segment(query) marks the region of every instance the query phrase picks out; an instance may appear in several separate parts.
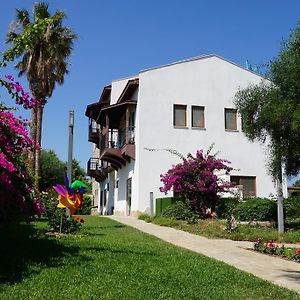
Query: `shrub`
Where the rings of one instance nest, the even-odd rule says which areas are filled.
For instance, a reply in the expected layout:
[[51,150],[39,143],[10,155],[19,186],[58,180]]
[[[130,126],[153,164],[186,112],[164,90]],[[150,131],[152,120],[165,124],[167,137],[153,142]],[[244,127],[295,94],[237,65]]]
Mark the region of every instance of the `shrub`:
[[198,219],[198,216],[194,213],[191,210],[185,203],[181,201],[178,201],[176,202],[170,206],[169,206],[162,212],[161,216],[169,218],[173,218],[177,220],[186,220],[189,221],[187,222],[192,224],[197,223]]
[[77,210],[75,214],[78,215],[90,215],[91,210],[92,206],[92,199],[90,195],[84,194],[83,197],[82,207],[78,209]]
[[226,218],[230,217],[234,209],[240,202],[240,200],[236,198],[220,198],[218,201],[216,209],[217,215],[221,218]]
[[142,214],[137,217],[139,218],[137,219],[142,220],[148,223],[152,222],[153,218],[150,216],[146,214]]
[[216,172],[225,172],[227,175],[232,169],[229,165],[229,161],[223,159],[219,159],[214,155],[211,154],[212,146],[205,154],[202,149],[197,151],[195,157],[190,154],[186,158],[181,154],[174,150],[168,150],[172,153],[176,154],[182,158],[182,162],[174,166],[165,173],[160,175],[163,186],[159,189],[166,194],[172,189],[175,193],[184,198],[187,199],[189,205],[195,213],[201,216],[205,216],[208,208],[211,208],[214,212],[218,198],[218,194],[224,192],[228,192],[233,185],[229,182],[224,180],[220,177],[216,175]]
[[152,223],[163,226],[170,227],[174,227],[179,225],[179,221],[173,218],[169,218],[161,216],[159,216],[154,218],[153,217]]
[[277,210],[276,201],[265,198],[253,198],[255,199],[250,199],[238,204],[233,210],[232,212],[233,214],[238,220],[243,221],[253,221],[251,220],[267,221],[276,220],[277,218]]
[[300,216],[300,196],[293,196],[295,197],[290,197],[284,200],[284,207],[286,218],[293,219],[299,218]]

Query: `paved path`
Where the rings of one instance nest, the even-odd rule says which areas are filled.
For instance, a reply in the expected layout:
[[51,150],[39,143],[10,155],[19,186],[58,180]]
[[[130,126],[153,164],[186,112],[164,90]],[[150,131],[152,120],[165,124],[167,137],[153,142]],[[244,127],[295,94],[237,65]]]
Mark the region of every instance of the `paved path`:
[[300,293],[300,264],[298,263],[246,250],[245,248],[252,248],[253,243],[249,242],[225,240],[218,240],[208,239],[204,237],[195,235],[182,231],[167,227],[160,226],[142,221],[132,217],[116,216],[110,216],[111,219],[133,227],[141,231],[155,236],[161,239],[180,247],[185,248],[204,255],[217,259],[244,271],[254,274],[254,275]]

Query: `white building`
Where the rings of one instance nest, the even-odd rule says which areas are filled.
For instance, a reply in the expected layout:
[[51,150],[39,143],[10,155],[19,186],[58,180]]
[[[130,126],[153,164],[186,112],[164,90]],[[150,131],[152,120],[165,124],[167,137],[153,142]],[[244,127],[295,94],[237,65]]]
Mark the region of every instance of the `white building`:
[[147,212],[150,208],[150,192],[155,198],[165,196],[158,190],[161,185],[160,174],[164,173],[174,164],[181,162],[178,157],[165,151],[149,151],[144,148],[167,149],[174,149],[185,155],[189,153],[195,154],[198,149],[206,150],[215,142],[214,151],[220,151],[219,156],[232,162],[231,166],[236,170],[224,177],[243,188],[244,197],[268,197],[276,194],[274,184],[266,169],[266,152],[260,144],[249,142],[241,131],[241,120],[233,106],[234,97],[239,88],[246,88],[250,83],[258,84],[264,78],[216,55],[207,55],[141,71],[137,76],[114,81],[103,89],[99,101],[87,106],[86,114],[90,119],[89,141],[94,142],[94,154],[88,165],[88,174],[95,178],[93,193],[99,213],[136,215],[141,212]]

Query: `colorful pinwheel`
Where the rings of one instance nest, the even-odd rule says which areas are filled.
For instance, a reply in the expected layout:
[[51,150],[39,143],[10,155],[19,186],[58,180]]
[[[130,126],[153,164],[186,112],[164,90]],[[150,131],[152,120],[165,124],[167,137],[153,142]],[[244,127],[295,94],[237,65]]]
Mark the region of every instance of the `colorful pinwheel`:
[[53,186],[53,188],[58,194],[58,199],[59,203],[58,203],[57,207],[62,208],[68,208],[70,211],[70,215],[73,215],[76,211],[78,207],[79,209],[82,205],[83,195],[86,191],[87,185],[82,182],[78,180],[75,180],[69,187],[69,181],[67,177],[68,176],[64,176],[65,186],[59,185]]

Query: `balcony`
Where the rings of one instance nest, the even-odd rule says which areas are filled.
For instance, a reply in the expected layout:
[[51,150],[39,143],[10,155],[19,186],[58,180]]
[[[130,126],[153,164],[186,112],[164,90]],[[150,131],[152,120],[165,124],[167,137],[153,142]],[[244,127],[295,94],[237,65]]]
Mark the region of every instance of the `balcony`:
[[88,141],[97,144],[95,145],[99,145],[99,137],[100,132],[98,127],[97,126],[96,122],[90,119],[88,133]]
[[99,158],[90,158],[87,164],[87,175],[94,178],[96,181],[100,182],[104,180],[107,176],[108,173],[112,171],[112,169],[107,162],[103,161],[100,161]]
[[135,159],[135,131],[133,126],[119,129],[110,129],[105,133],[100,135],[100,159],[106,161],[110,163],[114,169],[119,169],[132,159]]

